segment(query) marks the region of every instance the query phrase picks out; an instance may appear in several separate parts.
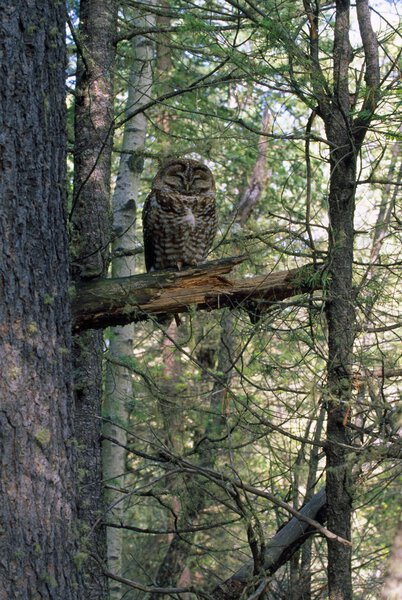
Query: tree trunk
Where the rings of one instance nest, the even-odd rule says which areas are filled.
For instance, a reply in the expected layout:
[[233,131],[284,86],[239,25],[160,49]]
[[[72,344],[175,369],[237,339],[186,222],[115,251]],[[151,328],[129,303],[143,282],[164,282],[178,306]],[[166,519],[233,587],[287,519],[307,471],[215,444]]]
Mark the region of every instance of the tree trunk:
[[0,291],[0,405],[0,600],[54,599],[73,600],[81,598],[82,583],[75,564],[77,549],[74,539],[76,530],[76,515],[72,401],[71,328],[68,293],[68,255],[65,204],[65,155],[66,149],[64,76],[65,54],[64,5],[47,0],[21,1],[9,0],[0,10],[2,68],[0,75],[0,158],[1,172],[0,195]]
[[[350,541],[351,531],[352,498],[351,481],[351,463],[348,459],[348,447],[350,440],[347,423],[351,399],[351,370],[353,359],[354,321],[354,308],[352,282],[356,172],[356,153],[350,133],[352,125],[350,115],[351,110],[348,79],[348,70],[350,59],[349,24],[349,2],[337,1],[334,48],[334,97],[330,111],[324,116],[328,139],[333,145],[330,157],[329,223],[329,244],[328,267],[330,275],[326,313],[328,328],[328,350],[327,373],[328,378],[327,419],[327,444],[326,448],[327,462],[327,519],[328,529]],[[352,598],[351,564],[351,548],[332,540],[328,540],[328,576],[329,596],[331,600],[347,600]]]
[[[327,500],[328,506],[327,519],[328,529],[350,541],[352,504],[351,475],[352,462],[348,460],[350,440],[347,424],[351,398],[351,370],[353,358],[354,322],[354,313],[352,293],[353,231],[355,166],[354,150],[344,137],[344,144],[337,139],[339,151],[333,153],[331,161],[331,177],[329,203],[330,227],[329,270],[331,276],[326,307],[326,313],[328,325],[328,388],[327,443],[326,447],[327,463]],[[336,541],[328,540],[328,572],[329,598],[333,600],[352,599],[351,564],[351,548]]]
[[[349,0],[337,0],[334,36],[333,65],[333,94],[330,104],[328,98],[320,104],[328,139],[331,145],[330,164],[329,213],[329,242],[328,271],[330,275],[326,308],[328,328],[328,358],[327,365],[328,387],[327,408],[328,412],[326,453],[327,457],[327,521],[329,530],[350,541],[352,505],[351,473],[352,463],[348,449],[350,438],[347,425],[351,408],[352,394],[351,370],[353,361],[354,323],[354,294],[352,284],[355,194],[357,178],[357,154],[360,149],[377,102],[379,81],[378,44],[370,22],[368,0],[357,0],[357,14],[366,60],[365,80],[366,84],[366,94],[360,115],[353,121],[349,83],[349,64],[353,58],[349,37]],[[351,548],[332,540],[328,540],[328,583],[330,600],[347,600],[352,599]]]
[[[107,439],[103,440],[102,449],[103,473],[104,480],[112,486],[106,493],[107,506],[113,506],[113,510],[108,517],[108,521],[122,522],[124,513],[124,505],[122,493],[115,490],[124,487],[126,463],[127,422],[128,418],[127,403],[133,396],[132,376],[129,369],[112,360],[131,356],[134,331],[134,324],[129,324],[123,327],[114,327],[110,341],[109,353],[111,359],[106,365],[106,387],[103,408],[103,414],[106,420],[102,429],[106,437],[118,440],[119,444],[112,443]],[[143,168],[143,153],[145,145],[146,121],[144,114],[140,113],[125,123],[122,151],[112,206],[113,210],[113,244],[112,277],[125,277],[135,274],[135,255],[133,251],[136,243],[136,205],[138,198],[140,179]],[[133,107],[137,109],[141,104],[148,101],[152,82],[151,62],[153,57],[152,44],[149,38],[142,36],[134,36],[131,47],[131,68],[126,113],[128,118]],[[108,570],[118,575],[123,575],[123,552],[124,530],[108,527],[107,532]],[[121,583],[112,579],[109,584],[110,596],[109,600],[120,600],[122,593]],[[134,26],[153,26],[154,17],[144,17],[134,20]]]
[[[110,209],[109,205],[111,158],[113,135],[113,78],[117,9],[115,1],[80,0],[80,26],[79,24],[75,118],[74,194],[71,214],[73,229],[72,251],[73,257],[73,273],[76,281],[106,275],[110,237]],[[83,556],[95,556],[95,560],[87,561],[85,567],[87,598],[95,600],[106,598],[107,584],[101,567],[106,555],[105,531],[100,523],[103,517],[101,457],[100,437],[101,433],[102,363],[103,341],[101,332],[89,331],[75,337],[74,346],[76,424],[76,434],[79,451],[80,496],[79,509],[82,530]]]

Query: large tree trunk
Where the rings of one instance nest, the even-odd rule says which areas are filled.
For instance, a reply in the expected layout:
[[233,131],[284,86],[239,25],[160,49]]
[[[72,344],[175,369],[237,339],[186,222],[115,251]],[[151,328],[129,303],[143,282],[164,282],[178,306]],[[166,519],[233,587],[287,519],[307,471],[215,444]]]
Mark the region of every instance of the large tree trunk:
[[[72,211],[73,237],[72,245],[74,277],[76,281],[106,275],[110,237],[110,177],[113,134],[113,78],[117,9],[115,1],[80,0],[80,22],[78,36],[78,49],[75,118],[74,191]],[[105,532],[101,525],[103,515],[101,457],[100,439],[101,435],[102,363],[103,341],[102,332],[89,331],[75,337],[74,346],[76,424],[76,435],[79,452],[80,495],[79,510],[84,545],[82,555],[95,556],[96,560],[87,561],[85,566],[87,597],[96,600],[106,598],[107,584],[101,567],[106,555]]]
[[76,507],[74,489],[72,409],[71,326],[68,293],[68,256],[65,205],[65,153],[66,149],[64,79],[65,52],[64,5],[47,0],[21,1],[9,0],[0,10],[2,68],[0,74],[0,165],[1,170],[0,205],[0,406],[0,600],[26,600],[34,598],[65,600],[81,598],[81,583],[74,560],[77,550],[74,540],[76,529]]

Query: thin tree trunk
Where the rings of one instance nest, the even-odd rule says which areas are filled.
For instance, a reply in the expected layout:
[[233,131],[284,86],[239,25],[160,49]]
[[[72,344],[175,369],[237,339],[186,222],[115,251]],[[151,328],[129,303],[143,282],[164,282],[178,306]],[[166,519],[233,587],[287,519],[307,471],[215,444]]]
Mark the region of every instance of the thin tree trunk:
[[[73,273],[76,281],[106,275],[110,237],[110,210],[109,206],[111,158],[113,131],[113,78],[117,8],[115,1],[80,0],[80,22],[78,34],[78,49],[75,118],[74,191],[71,214],[73,229],[72,251],[73,257]],[[100,411],[102,392],[102,366],[103,338],[101,332],[88,331],[75,337],[74,346],[76,425],[76,434],[79,451],[80,494],[79,513],[82,529],[83,555],[88,557],[95,556],[95,560],[87,560],[84,567],[86,579],[87,598],[96,600],[106,598],[107,584],[101,567],[106,555],[105,530],[99,525],[103,515],[100,435],[101,431]]]
[[[349,40],[350,18],[350,0],[336,0],[333,57],[333,87],[331,98],[327,94],[318,59],[318,15],[307,0],[304,5],[309,18],[310,34],[310,53],[313,66],[312,82],[319,104],[319,110],[324,122],[328,141],[331,145],[330,162],[329,214],[328,295],[325,309],[328,327],[327,391],[327,442],[326,446],[327,466],[326,470],[327,520],[329,530],[348,540],[351,536],[352,495],[351,480],[352,463],[349,452],[350,436],[347,426],[352,398],[351,371],[353,360],[353,345],[355,332],[354,295],[352,283],[355,196],[357,177],[357,154],[361,147],[378,99],[379,73],[378,48],[376,37],[371,27],[368,0],[357,0],[357,14],[366,60],[366,70],[365,74],[366,94],[360,114],[353,121],[349,83],[349,65],[353,57]],[[351,600],[352,594],[351,547],[328,539],[328,591],[330,600]]]
[[[300,554],[299,581],[299,587],[298,600],[311,600],[311,581],[312,545],[312,540],[310,537],[302,546]],[[313,496],[313,491],[316,484],[320,449],[319,445],[312,445],[310,454],[308,479],[306,487],[306,494],[304,500],[307,504]],[[322,405],[317,419],[316,428],[314,435],[314,441],[318,443],[321,441],[325,415],[325,409]]]
[[8,0],[0,9],[0,53],[2,57],[0,76],[0,159],[1,169],[0,192],[0,407],[0,600],[52,599],[75,600],[82,597],[82,581],[75,564],[76,511],[72,400],[71,329],[68,291],[69,287],[65,184],[66,134],[65,127],[65,17],[63,4],[45,0],[22,1]]
[[[348,460],[349,454],[350,436],[347,423],[351,399],[351,369],[353,361],[354,323],[354,307],[352,285],[353,242],[354,236],[353,226],[356,164],[353,147],[348,139],[348,135],[346,131],[334,134],[331,138],[337,140],[338,149],[331,154],[331,175],[329,201],[330,230],[329,253],[329,271],[331,275],[326,306],[326,313],[328,325],[328,354],[327,443],[326,447],[327,463],[327,481],[326,485],[328,508],[327,519],[328,529],[348,540],[351,536],[352,493],[351,484],[351,472],[352,462]],[[351,562],[351,548],[337,542],[328,540],[328,572],[329,598],[333,600],[352,599]],[[334,120],[343,119],[340,111],[335,111]]]
[[269,177],[269,171],[267,161],[267,154],[269,147],[269,142],[266,134],[269,130],[271,122],[269,106],[268,103],[264,110],[261,125],[262,134],[258,141],[258,155],[251,175],[248,182],[247,187],[235,208],[234,213],[241,226],[245,224],[251,215],[254,208],[257,204],[262,194],[268,183]]
[[[115,489],[124,488],[126,464],[126,453],[125,449],[127,438],[126,430],[128,417],[127,404],[133,394],[132,378],[129,369],[118,365],[112,360],[132,356],[132,345],[134,333],[134,325],[130,324],[123,327],[113,328],[109,349],[110,360],[106,367],[106,386],[103,409],[103,414],[106,419],[103,428],[105,436],[118,440],[119,444],[115,444],[106,439],[102,443],[103,477],[110,488],[106,493],[106,506],[113,506],[112,512],[108,517],[108,521],[122,522],[124,511],[123,495]],[[113,200],[113,244],[112,277],[125,277],[135,273],[135,255],[133,251],[136,243],[135,224],[140,178],[143,167],[143,152],[145,147],[146,125],[145,116],[140,113],[130,120],[126,120],[119,168]],[[151,62],[153,57],[153,45],[148,37],[134,36],[131,47],[132,57],[126,113],[126,117],[130,117],[130,112],[149,100],[149,95],[152,82]],[[123,552],[124,530],[110,527],[107,531],[107,555],[109,571],[119,575],[123,575]],[[119,600],[122,596],[122,587],[120,582],[112,579],[109,584],[109,600]],[[154,26],[154,17],[143,17],[135,20],[134,25],[139,27]]]
[[[157,85],[158,93],[165,93],[171,89],[169,83],[173,66],[172,57],[172,52],[169,33],[159,33],[156,37],[156,65],[155,82]],[[160,131],[166,136],[160,138],[166,149],[168,155],[171,145],[171,138],[169,137],[170,129],[171,115],[168,108],[164,108],[163,103],[159,108],[157,118],[157,124]],[[156,17],[156,27],[168,30],[171,26],[171,18],[169,15],[169,5],[168,0],[160,0],[158,6],[160,11]]]

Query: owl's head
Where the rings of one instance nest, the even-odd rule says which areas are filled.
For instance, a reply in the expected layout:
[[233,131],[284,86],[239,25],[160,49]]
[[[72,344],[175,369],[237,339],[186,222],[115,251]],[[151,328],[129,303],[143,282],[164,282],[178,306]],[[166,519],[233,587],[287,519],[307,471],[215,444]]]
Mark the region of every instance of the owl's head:
[[153,183],[153,189],[167,191],[172,191],[187,195],[194,195],[214,192],[215,188],[214,178],[209,168],[198,161],[189,159],[174,159],[164,164],[158,172]]

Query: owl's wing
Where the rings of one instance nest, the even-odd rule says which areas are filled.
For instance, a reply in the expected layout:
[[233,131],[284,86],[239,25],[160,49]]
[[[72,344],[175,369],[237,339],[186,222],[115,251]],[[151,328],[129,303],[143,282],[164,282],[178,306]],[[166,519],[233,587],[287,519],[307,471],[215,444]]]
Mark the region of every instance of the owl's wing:
[[144,253],[146,270],[149,272],[155,268],[155,246],[154,242],[153,219],[153,213],[155,209],[152,206],[152,200],[154,196],[154,192],[151,192],[146,199],[144,205],[142,214],[143,226]]

